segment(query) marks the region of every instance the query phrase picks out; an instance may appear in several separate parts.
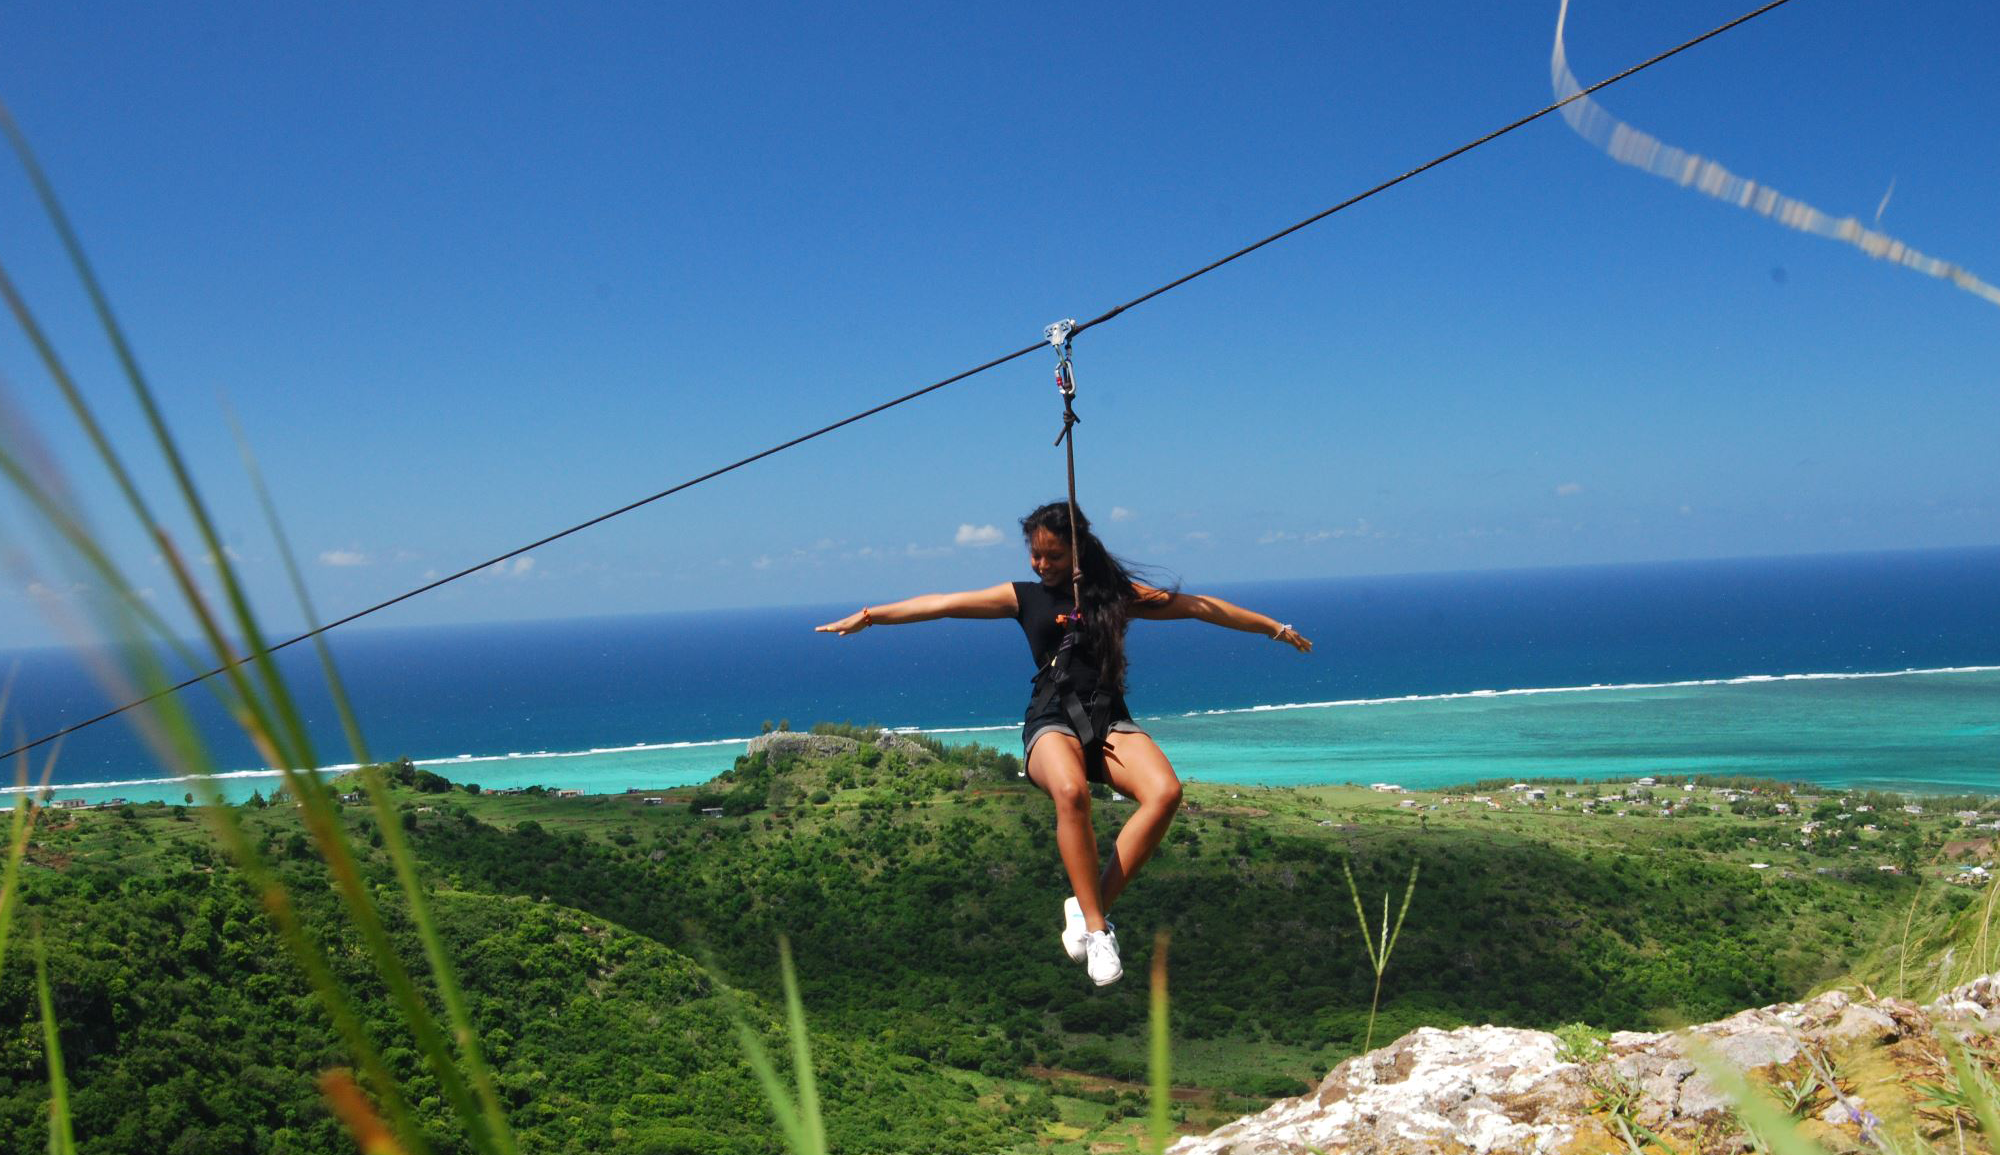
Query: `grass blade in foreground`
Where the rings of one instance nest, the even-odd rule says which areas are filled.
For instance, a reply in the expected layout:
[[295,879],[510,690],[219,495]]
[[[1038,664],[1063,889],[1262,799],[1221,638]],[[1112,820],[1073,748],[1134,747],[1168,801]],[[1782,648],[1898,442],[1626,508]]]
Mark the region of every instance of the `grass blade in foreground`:
[[339,1069],[324,1072],[319,1081],[319,1086],[330,1108],[346,1127],[362,1155],[404,1155],[402,1147],[397,1144],[392,1134],[376,1113],[349,1072]]
[[1379,1007],[1383,975],[1413,897],[1418,875],[1419,863],[1412,864],[1404,898],[1392,929],[1389,922],[1389,893],[1384,893],[1381,932],[1379,940],[1370,935],[1368,920],[1348,862],[1342,859],[1343,875],[1353,900],[1364,942],[1375,976],[1374,990],[1362,1053],[1372,1050],[1372,1034]]
[[1791,1115],[1751,1085],[1747,1078],[1712,1051],[1704,1050],[1695,1055],[1698,1067],[1729,1099],[1741,1121],[1756,1141],[1760,1150],[1776,1155],[1829,1155],[1825,1149],[1800,1134]]
[[825,1134],[820,1112],[806,1026],[788,940],[781,936],[779,940],[781,973],[787,1008],[787,1026],[798,1087],[796,1101],[791,1091],[786,1088],[761,1040],[743,1015],[739,1005],[736,1009],[736,1030],[747,1061],[757,1077],[776,1120],[784,1134],[791,1155],[827,1155]]
[[[4,873],[0,873],[0,966],[4,966],[14,910],[17,903],[17,892],[20,870],[36,819],[39,813],[28,793],[25,759],[18,778],[19,788],[12,814]],[[47,782],[49,776],[45,773],[43,781]]]
[[[315,634],[312,641],[355,763],[363,767],[364,788],[372,803],[385,852],[392,861],[456,1042],[467,1067],[487,1129],[504,1155],[511,1155],[517,1148],[487,1062],[416,869],[415,860],[381,776],[370,754],[356,714],[324,634]],[[320,622],[290,542],[247,439],[232,420],[243,462],[307,625],[317,628]],[[313,807],[316,814],[331,815],[326,785],[315,774],[306,773],[302,784],[314,791]],[[349,854],[337,821],[331,823],[331,841],[323,842],[329,863]]]
[[36,956],[36,984],[51,1093],[49,1149],[52,1155],[73,1155],[75,1147],[68,1107],[68,1093],[58,1029],[47,971],[46,949],[38,926],[35,934]]
[[1959,1085],[1959,1089],[1978,1122],[1990,1150],[2000,1151],[2000,1093],[1991,1077],[1967,1056],[1964,1044],[1948,1038],[1941,1038]]
[[[0,127],[20,159],[91,301],[180,498],[213,564],[227,614],[215,614],[181,551],[130,480],[131,474],[107,439],[93,435],[93,443],[173,577],[176,589],[225,675],[218,692],[259,755],[284,776],[335,880],[348,916],[360,931],[375,971],[385,983],[452,1111],[476,1150],[493,1155],[510,1155],[515,1148],[488,1084],[484,1110],[467,1085],[455,1056],[387,938],[369,890],[363,885],[325,784],[317,777],[311,743],[291,693],[263,641],[262,631],[193,476],[47,178],[4,106],[0,106]],[[194,778],[208,801],[215,828],[265,907],[353,1055],[365,1069],[403,1141],[419,1152],[426,1148],[407,1104],[286,893],[213,787],[214,761],[178,704],[162,701],[138,717],[170,772]],[[162,690],[167,684],[148,643],[175,640],[105,557],[63,488],[44,484],[33,469],[9,470],[9,476],[79,556],[120,598],[110,606],[107,634],[121,640],[143,686]],[[87,432],[101,430],[80,391],[74,389],[53,350],[38,342],[46,363]],[[31,337],[38,333],[26,306],[9,294],[9,305]],[[413,905],[423,901],[413,873],[398,871]],[[460,1047],[475,1055],[469,1026],[457,1024]],[[8,433],[11,440],[32,438],[24,429]],[[474,1082],[483,1082],[484,1069],[475,1062]],[[134,629],[137,614],[151,630]]]
[[1152,962],[1149,1012],[1150,1150],[1156,1155],[1163,1152],[1171,1135],[1171,1086],[1168,975],[1169,931],[1162,930],[1156,935]]

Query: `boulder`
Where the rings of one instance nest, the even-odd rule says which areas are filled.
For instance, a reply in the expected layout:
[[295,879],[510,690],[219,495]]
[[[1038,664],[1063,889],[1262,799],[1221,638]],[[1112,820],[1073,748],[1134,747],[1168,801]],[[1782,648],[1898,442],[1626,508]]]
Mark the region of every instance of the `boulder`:
[[1750,1149],[1727,1095],[1703,1073],[1708,1064],[1723,1063],[1767,1084],[1789,1083],[1830,1071],[1836,1086],[1818,1089],[1801,1104],[1801,1131],[1836,1150],[1860,1146],[1882,1117],[1911,1110],[1910,1084],[1942,1077],[1946,1060],[1937,1040],[1940,1028],[1989,1025],[2000,1018],[2000,972],[1958,987],[1926,1007],[1869,993],[1829,992],[1803,1002],[1747,1010],[1726,1019],[1670,1033],[1619,1032],[1608,1037],[1603,1057],[1586,1064],[1565,1061],[1563,1046],[1551,1033],[1487,1026],[1447,1031],[1425,1028],[1337,1066],[1315,1090],[1171,1147],[1171,1155],[1415,1155],[1419,1152],[1483,1155],[1577,1155],[1631,1151],[1625,1132],[1645,1129],[1678,1150]]

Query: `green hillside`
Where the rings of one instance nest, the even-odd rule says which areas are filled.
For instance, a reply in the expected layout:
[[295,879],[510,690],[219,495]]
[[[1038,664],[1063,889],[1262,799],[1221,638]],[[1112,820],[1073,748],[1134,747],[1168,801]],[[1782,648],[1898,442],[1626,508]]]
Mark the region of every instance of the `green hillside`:
[[[1128,980],[1098,991],[1060,953],[1055,934],[1065,885],[1053,843],[1052,809],[1003,756],[845,730],[814,754],[755,755],[704,789],[604,797],[476,794],[405,766],[397,797],[526,1150],[547,1151],[772,1151],[778,1139],[734,1036],[725,986],[740,987],[751,1019],[771,1031],[777,935],[789,935],[797,958],[836,1151],[1073,1149],[1136,1135],[1145,1015],[1143,976],[1156,931],[1171,932],[1175,1059],[1185,1125],[1202,1128],[1305,1085],[1362,1044],[1373,983],[1341,866],[1349,864],[1371,910],[1418,865],[1421,879],[1387,977],[1377,1043],[1420,1024],[1658,1028],[1800,995],[1857,967],[1894,968],[1913,896],[1938,934],[1985,893],[1925,883],[1916,867],[1961,833],[1949,810],[1906,815],[1894,799],[1820,798],[1780,788],[1553,786],[1537,802],[1503,788],[1405,796],[1352,788],[1262,790],[1194,784],[1168,843],[1116,911]],[[147,807],[47,818],[31,858],[23,915],[45,927],[84,1151],[351,1151],[315,1099],[312,1075],[343,1060],[310,1000],[193,812]],[[9,1151],[40,1145],[47,1096],[28,967],[0,974],[0,1140]],[[328,936],[348,934],[289,806],[245,811]],[[390,1052],[422,1111],[444,1111],[408,1048]],[[1096,818],[1106,839],[1130,805],[1104,798]],[[334,950],[369,991],[359,952]],[[369,820],[356,806],[346,816],[367,846]]]

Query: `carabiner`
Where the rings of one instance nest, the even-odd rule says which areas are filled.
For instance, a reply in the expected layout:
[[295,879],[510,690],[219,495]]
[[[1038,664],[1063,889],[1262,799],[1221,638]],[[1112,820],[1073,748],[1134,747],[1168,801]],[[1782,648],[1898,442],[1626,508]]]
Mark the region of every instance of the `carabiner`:
[[1049,343],[1057,348],[1059,356],[1055,374],[1058,388],[1066,400],[1075,397],[1075,385],[1071,361],[1070,339],[1076,325],[1075,319],[1065,319],[1045,327],[1045,336]]

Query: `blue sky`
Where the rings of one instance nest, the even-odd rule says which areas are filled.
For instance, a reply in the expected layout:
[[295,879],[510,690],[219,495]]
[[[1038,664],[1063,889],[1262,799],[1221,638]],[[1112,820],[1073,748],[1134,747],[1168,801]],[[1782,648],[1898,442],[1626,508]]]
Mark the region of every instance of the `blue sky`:
[[[1554,3],[1041,6],[17,4],[0,11],[0,91],[40,151],[275,627],[297,626],[226,425],[224,397],[253,441],[325,617],[337,616],[1031,341],[1050,320],[1091,315],[1547,102]],[[1092,331],[1078,341],[1080,494],[1116,550],[1201,582],[1998,543],[2000,310],[1971,296],[1612,163],[1552,117]],[[1050,357],[1036,355],[379,615],[386,626],[869,599],[1025,577],[1012,522],[1063,488]],[[1600,95],[1612,114],[1837,215],[1851,214],[1989,278],[2000,277],[2000,87],[1985,82],[2000,15],[1991,5],[1801,0]],[[139,446],[137,420],[16,165],[0,176],[0,254],[120,436]],[[1569,59],[1585,84],[1741,12],[1734,3],[1579,0],[1570,12]],[[14,406],[38,424],[139,582],[164,590],[164,572],[90,472],[24,342],[0,336],[0,374]],[[27,587],[70,588],[48,567],[4,576],[0,645],[52,640]],[[28,518],[9,509],[0,530],[31,542]]]

